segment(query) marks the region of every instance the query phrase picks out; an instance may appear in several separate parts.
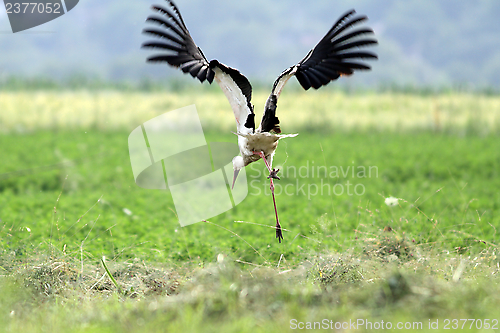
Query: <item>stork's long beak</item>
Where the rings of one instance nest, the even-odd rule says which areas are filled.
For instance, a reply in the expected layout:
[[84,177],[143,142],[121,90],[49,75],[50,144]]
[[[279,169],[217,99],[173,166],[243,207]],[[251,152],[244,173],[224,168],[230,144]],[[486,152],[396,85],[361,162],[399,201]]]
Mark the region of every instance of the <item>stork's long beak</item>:
[[235,182],[238,175],[240,171],[241,170],[234,170],[233,181],[231,190],[232,189],[234,189]]

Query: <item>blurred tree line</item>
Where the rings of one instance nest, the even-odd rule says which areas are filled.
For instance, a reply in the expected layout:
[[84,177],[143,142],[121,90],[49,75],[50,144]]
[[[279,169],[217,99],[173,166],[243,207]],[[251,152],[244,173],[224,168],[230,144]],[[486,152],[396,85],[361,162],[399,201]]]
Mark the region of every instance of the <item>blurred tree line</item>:
[[[228,65],[238,68],[256,84],[270,85],[281,71],[300,60],[322,37],[340,15],[352,8],[369,17],[367,24],[375,30],[380,45],[373,49],[379,56],[379,60],[371,63],[374,71],[340,82],[345,88],[387,86],[500,88],[500,0],[459,1],[453,0],[350,0],[312,0],[306,3],[298,0],[176,0],[177,4],[195,40],[209,59],[215,58]],[[151,51],[140,50],[140,45],[149,38],[141,34],[146,16],[152,14],[150,7],[154,3],[162,4],[161,0],[122,1],[118,0],[86,0],[80,2],[71,12],[55,20],[28,31],[12,34],[5,9],[0,7],[0,83],[14,78],[43,78],[52,81],[74,79],[121,82],[148,82],[177,80],[182,74],[163,65],[145,65],[145,59]]]

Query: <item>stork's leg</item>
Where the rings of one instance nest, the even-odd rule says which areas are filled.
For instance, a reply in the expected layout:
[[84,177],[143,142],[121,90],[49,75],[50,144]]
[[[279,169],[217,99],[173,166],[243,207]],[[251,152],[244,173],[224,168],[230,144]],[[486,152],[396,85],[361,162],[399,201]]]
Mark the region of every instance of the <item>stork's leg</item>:
[[279,169],[271,169],[271,167],[266,158],[265,159],[265,155],[262,151],[258,152],[255,152],[254,150],[253,154],[260,156],[264,161],[267,168],[270,173],[271,174],[267,177],[270,179],[276,179],[280,180],[280,179],[277,175],[277,174],[279,171]]
[[279,179],[279,178],[276,173],[280,170],[278,169],[272,169],[271,171],[271,167],[265,157],[265,155],[262,151],[260,152],[252,152],[257,155],[258,155],[264,160],[265,164],[268,169],[270,173],[269,177],[268,178],[270,181],[270,189],[272,194],[274,207],[275,211],[276,221],[276,238],[278,238],[280,244],[283,237],[281,227],[279,221],[276,203],[274,189],[273,179]]
[[[277,209],[274,192],[274,187],[273,185],[270,186],[273,186],[272,193],[274,207],[275,211],[276,221],[276,237],[279,241],[280,244],[283,237],[280,223],[279,222]],[[271,177],[270,179],[271,185],[273,182],[272,178]]]

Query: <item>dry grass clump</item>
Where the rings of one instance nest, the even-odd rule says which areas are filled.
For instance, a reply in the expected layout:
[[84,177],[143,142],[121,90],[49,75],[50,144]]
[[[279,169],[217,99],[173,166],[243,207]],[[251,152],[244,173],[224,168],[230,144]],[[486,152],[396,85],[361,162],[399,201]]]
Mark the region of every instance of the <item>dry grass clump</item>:
[[363,239],[363,253],[372,258],[378,258],[385,261],[392,261],[396,259],[406,261],[418,258],[418,253],[413,240],[408,240],[404,233],[401,235],[389,226],[387,226],[375,237],[371,237]]
[[113,264],[112,276],[118,285],[114,284],[102,266],[86,264],[83,266],[74,260],[68,259],[57,259],[51,258],[38,263],[34,262],[21,266],[16,269],[13,267],[10,276],[14,277],[16,282],[32,293],[34,297],[44,297],[59,296],[68,297],[75,294],[100,294],[108,296],[117,291],[123,296],[132,298],[154,296],[168,296],[176,294],[181,283],[181,276],[173,270],[146,266],[137,262]]
[[78,273],[75,268],[71,266],[68,262],[56,260],[50,262],[42,263],[26,269],[23,280],[25,287],[31,290],[35,293],[39,293],[46,296],[62,294],[68,289],[73,289],[78,283]]
[[321,258],[313,271],[313,277],[322,287],[331,286],[338,286],[338,285],[355,283],[364,280],[364,278],[361,265],[350,258],[347,260],[340,258]]

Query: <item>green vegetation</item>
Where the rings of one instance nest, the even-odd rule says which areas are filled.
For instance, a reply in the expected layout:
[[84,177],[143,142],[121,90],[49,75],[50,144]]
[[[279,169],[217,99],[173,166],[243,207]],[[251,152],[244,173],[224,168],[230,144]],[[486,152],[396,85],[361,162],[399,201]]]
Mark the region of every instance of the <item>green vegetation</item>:
[[[131,130],[155,115],[196,103],[208,141],[233,141],[231,113],[223,96],[204,89],[176,94],[107,91],[27,92],[0,93],[0,143],[2,159],[0,170],[0,326],[7,331],[170,331],[245,332],[273,332],[290,330],[294,317],[298,322],[366,320],[400,322],[423,322],[423,329],[437,319],[442,330],[446,319],[463,318],[498,319],[499,291],[498,227],[500,223],[500,159],[498,153],[500,98],[494,95],[453,94],[425,95],[330,92],[290,93],[280,100],[279,115],[284,132],[300,132],[300,136],[282,141],[273,163],[282,169],[277,199],[285,240],[280,245],[274,237],[274,213],[262,162],[248,166],[249,196],[235,209],[202,223],[180,228],[169,191],[144,190],[135,185],[129,162],[127,139]],[[257,106],[265,100],[265,93],[255,92],[254,101]],[[385,203],[387,197],[399,198],[393,206]]]

